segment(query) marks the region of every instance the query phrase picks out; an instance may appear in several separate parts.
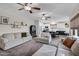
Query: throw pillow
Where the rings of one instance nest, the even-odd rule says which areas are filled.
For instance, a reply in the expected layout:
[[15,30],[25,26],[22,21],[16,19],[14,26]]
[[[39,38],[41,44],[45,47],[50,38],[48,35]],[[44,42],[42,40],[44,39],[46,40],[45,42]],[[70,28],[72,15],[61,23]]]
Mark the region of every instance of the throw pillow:
[[79,40],[76,40],[72,46],[71,49],[72,53],[78,56],[79,56]]
[[71,48],[71,47],[75,41],[76,40],[72,40],[72,39],[67,37],[64,41],[63,43],[66,47]]
[[61,41],[63,43],[65,39],[66,38],[62,38]]

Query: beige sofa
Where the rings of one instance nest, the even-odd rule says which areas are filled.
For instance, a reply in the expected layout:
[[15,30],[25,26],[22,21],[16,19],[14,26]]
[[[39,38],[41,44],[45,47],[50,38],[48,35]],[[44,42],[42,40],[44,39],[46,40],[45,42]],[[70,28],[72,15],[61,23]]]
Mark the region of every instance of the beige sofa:
[[[76,40],[72,46],[73,47],[69,48],[64,45],[63,44],[61,40],[60,40],[58,44],[49,45],[45,45],[45,44],[36,52],[32,55],[35,56],[79,56],[79,38],[76,38]],[[51,47],[48,47],[49,46]]]
[[21,32],[16,32],[18,33],[7,33],[3,34],[0,38],[0,47],[1,49],[6,50],[16,46],[21,44],[27,41],[32,40],[32,37],[28,34],[30,33],[27,33],[27,37],[21,37]]
[[51,36],[50,33],[46,32],[42,32],[40,36],[33,38],[38,42],[46,43],[50,44],[51,40]]

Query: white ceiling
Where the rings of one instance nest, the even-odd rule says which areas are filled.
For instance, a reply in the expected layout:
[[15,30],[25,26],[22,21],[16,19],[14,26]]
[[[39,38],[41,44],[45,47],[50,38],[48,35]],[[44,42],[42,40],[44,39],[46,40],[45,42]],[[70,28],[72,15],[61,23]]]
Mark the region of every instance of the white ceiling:
[[45,4],[40,4],[40,5],[42,9],[43,10],[47,12],[50,12],[52,17],[52,19],[58,20],[63,19],[64,19],[71,16],[73,11],[79,4],[71,3],[49,3]]
[[72,15],[73,11],[76,7],[78,7],[79,4],[75,3],[40,3],[39,6],[41,9],[40,11],[36,11],[35,13],[31,14],[28,12],[23,10],[21,11],[16,10],[22,7],[21,6],[15,3],[3,3],[5,4],[1,3],[0,6],[0,10],[3,10],[1,11],[5,10],[6,12],[10,11],[17,14],[18,16],[19,14],[27,17],[31,19],[36,20],[41,19],[40,13],[45,12],[49,14],[52,18],[52,20],[58,20],[67,18],[67,20],[69,16],[70,17]]

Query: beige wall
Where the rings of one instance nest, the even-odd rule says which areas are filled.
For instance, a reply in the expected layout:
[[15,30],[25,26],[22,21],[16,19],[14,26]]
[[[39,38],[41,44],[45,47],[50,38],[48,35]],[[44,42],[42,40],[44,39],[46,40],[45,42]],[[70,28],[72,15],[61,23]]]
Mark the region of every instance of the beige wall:
[[[20,31],[26,31],[29,32],[29,26],[34,24],[34,20],[30,18],[29,19],[25,12],[24,11],[19,11],[17,10],[17,5],[16,4],[7,4],[8,3],[0,4],[0,16],[6,16],[6,17],[9,17],[9,24],[11,24],[14,23],[14,21],[17,21],[17,22],[24,22],[24,24],[27,24],[27,26],[21,26],[21,28],[11,28],[11,25],[2,25],[2,24],[0,24],[0,36],[2,33],[6,33],[7,32],[8,33],[8,32],[20,32]],[[12,8],[9,8],[12,7]],[[15,5],[16,5],[16,6]],[[16,7],[16,8],[15,8]]]

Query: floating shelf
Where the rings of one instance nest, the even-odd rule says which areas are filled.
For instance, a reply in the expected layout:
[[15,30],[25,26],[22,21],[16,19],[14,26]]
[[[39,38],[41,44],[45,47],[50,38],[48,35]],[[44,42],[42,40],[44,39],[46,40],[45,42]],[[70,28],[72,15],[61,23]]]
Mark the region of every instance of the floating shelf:
[[[15,25],[13,24],[4,24],[0,23],[0,25]],[[20,26],[28,26],[26,25],[17,25]]]

